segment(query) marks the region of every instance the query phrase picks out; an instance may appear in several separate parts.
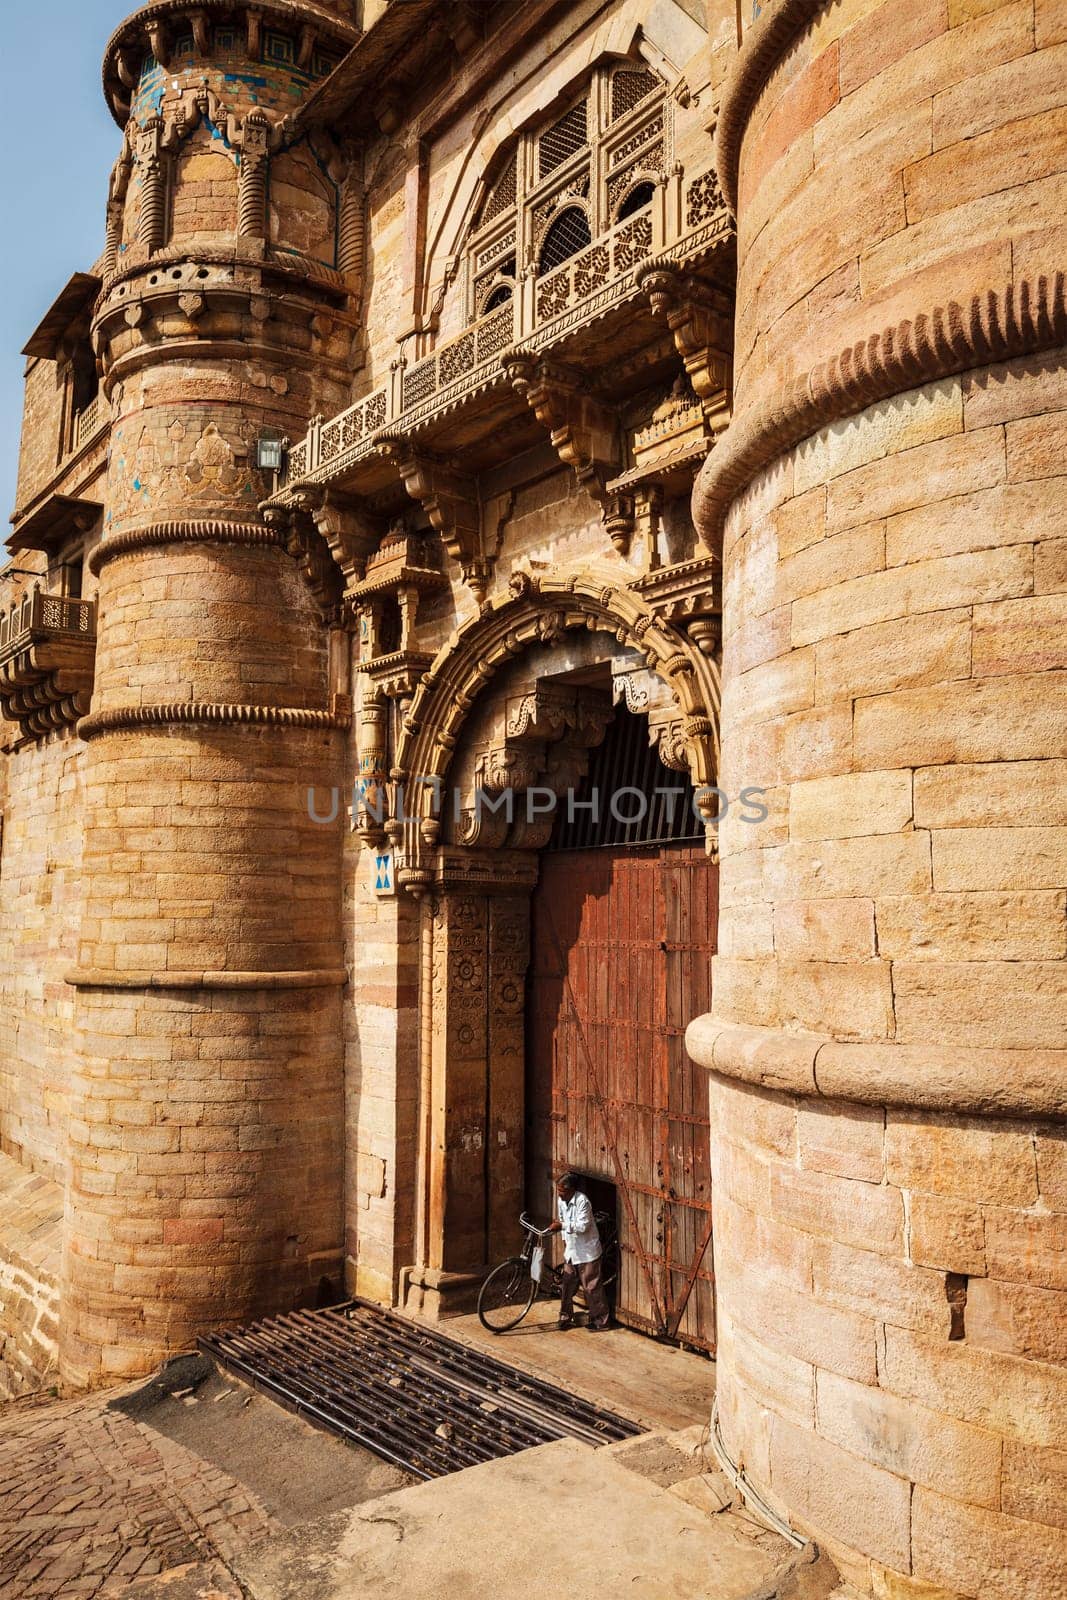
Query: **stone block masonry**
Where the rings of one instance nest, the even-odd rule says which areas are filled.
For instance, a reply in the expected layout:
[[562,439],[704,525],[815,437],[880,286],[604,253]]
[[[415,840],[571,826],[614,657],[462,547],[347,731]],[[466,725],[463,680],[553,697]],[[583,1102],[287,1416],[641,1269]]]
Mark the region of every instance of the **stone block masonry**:
[[0,1288],[0,1402],[37,1391],[58,1379],[59,1276],[62,1241],[63,1197],[61,1189],[44,1174],[32,1174],[7,1156],[0,1155]]
[[[690,1028],[691,1048],[711,1070],[717,1215],[717,1285],[731,1332],[718,1369],[726,1446],[765,1491],[831,1547],[862,1593],[1033,1600],[1067,1592],[1062,1508],[1050,1488],[1064,1444],[1067,1213],[1058,1177],[1067,1099],[1066,835],[1062,791],[1067,678],[1057,545],[1063,534],[1067,320],[1057,219],[1066,175],[1062,55],[1030,4],[831,7],[780,0],[751,28],[723,95],[716,146],[724,191],[736,199],[739,253],[735,420],[698,482],[694,508],[724,555],[723,787],[750,781],[754,753],[778,787],[776,835],[723,824],[724,892],[712,1016]],[[758,949],[744,943],[753,922],[769,932]],[[1012,1465],[1032,1453],[1033,1483]]]

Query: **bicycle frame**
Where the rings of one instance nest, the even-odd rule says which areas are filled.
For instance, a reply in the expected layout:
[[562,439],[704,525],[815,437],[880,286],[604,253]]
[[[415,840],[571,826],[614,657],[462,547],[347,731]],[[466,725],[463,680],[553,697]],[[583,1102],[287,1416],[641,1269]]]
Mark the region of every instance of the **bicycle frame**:
[[[535,1249],[551,1236],[552,1230],[548,1228],[540,1228],[523,1212],[519,1220],[526,1235],[519,1255],[527,1263],[532,1280],[536,1285],[535,1301],[543,1292],[552,1296],[561,1295],[564,1263],[552,1264],[542,1268],[541,1274],[535,1277],[532,1271],[533,1258]],[[596,1219],[601,1236],[603,1251],[606,1258],[618,1246],[612,1219],[605,1213],[597,1213]],[[603,1277],[605,1290],[614,1284],[618,1275],[617,1258],[616,1269]]]

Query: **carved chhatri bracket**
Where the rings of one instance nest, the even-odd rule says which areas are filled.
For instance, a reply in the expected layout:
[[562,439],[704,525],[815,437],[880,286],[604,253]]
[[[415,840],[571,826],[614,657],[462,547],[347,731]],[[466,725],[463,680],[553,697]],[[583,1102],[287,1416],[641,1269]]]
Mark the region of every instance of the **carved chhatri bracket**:
[[637,272],[638,287],[647,295],[653,314],[666,320],[689,379],[702,404],[707,422],[714,435],[722,431],[729,425],[731,401],[731,355],[733,344],[733,305],[725,292],[679,270],[667,257],[659,257],[645,263]]
[[462,474],[430,452],[420,451],[406,435],[383,429],[374,440],[381,451],[394,465],[410,497],[422,506],[432,525],[440,535],[449,556],[459,564],[465,581],[480,607],[485,601],[496,555],[494,527],[494,547],[489,549],[485,534],[488,517],[484,517],[477,480]]
[[697,555],[693,560],[660,569],[635,581],[631,587],[641,594],[656,615],[684,634],[709,661],[718,661],[721,642],[721,567],[716,556]]
[[622,554],[627,553],[634,525],[633,496],[608,489],[609,482],[618,476],[625,462],[618,415],[589,392],[580,374],[563,365],[542,360],[524,351],[506,351],[502,359],[511,386],[525,398],[538,420],[549,430],[551,443],[562,461],[572,467],[580,484],[600,506],[604,522],[614,547]]
[[5,719],[18,722],[23,737],[31,738],[77,722],[89,709],[94,676],[96,640],[96,612],[94,602],[44,594],[38,584],[17,604],[0,617],[0,711]]

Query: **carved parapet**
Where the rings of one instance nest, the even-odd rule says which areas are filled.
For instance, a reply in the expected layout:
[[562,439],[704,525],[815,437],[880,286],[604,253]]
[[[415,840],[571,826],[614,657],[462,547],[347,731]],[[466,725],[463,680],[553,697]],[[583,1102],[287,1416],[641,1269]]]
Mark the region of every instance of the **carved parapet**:
[[628,548],[634,524],[633,499],[627,492],[608,489],[609,482],[620,474],[624,458],[618,415],[590,392],[580,373],[560,364],[542,360],[527,352],[512,349],[502,357],[508,378],[517,393],[524,397],[538,419],[549,432],[551,443],[562,461],[573,468],[579,483],[601,507],[603,519],[614,547],[624,554]]
[[93,683],[96,641],[96,610],[94,602],[49,595],[36,586],[23,600],[0,617],[0,709],[6,719],[18,722],[24,737],[38,736],[76,721],[88,712]]
[[314,370],[321,381],[339,386],[351,382],[346,356],[358,331],[345,306],[346,294],[340,276],[323,267],[309,275],[287,259],[268,254],[253,261],[236,247],[197,245],[192,250],[163,249],[149,260],[133,260],[111,275],[95,308],[91,334],[93,348],[102,365],[104,394],[112,395],[115,385],[145,366],[165,360],[201,360],[212,354],[214,344],[240,352],[245,359],[262,361],[283,394],[290,383],[281,365]]
[[714,433],[724,430],[730,419],[733,330],[733,306],[724,291],[680,270],[665,256],[646,262],[637,272],[638,287],[647,295],[653,314],[666,320],[693,388],[701,401],[708,423]]

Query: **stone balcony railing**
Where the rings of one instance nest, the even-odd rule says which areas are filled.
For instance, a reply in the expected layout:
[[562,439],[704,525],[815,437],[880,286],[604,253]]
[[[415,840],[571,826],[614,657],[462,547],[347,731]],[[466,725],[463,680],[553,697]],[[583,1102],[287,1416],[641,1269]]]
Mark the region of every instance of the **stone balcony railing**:
[[96,640],[96,602],[47,594],[37,584],[20,601],[0,615],[0,710],[5,718],[19,723],[24,736],[32,737],[72,723],[87,712],[92,689]]
[[516,347],[545,354],[574,328],[637,295],[636,274],[643,263],[664,250],[680,261],[694,257],[730,233],[730,224],[711,172],[695,176],[678,192],[674,227],[662,225],[663,210],[653,205],[614,225],[579,253],[546,276],[519,278],[512,300],[480,318],[413,364],[397,360],[387,382],[329,420],[315,419],[306,437],[290,449],[281,486],[292,486],[306,478],[327,481],[375,449],[374,435],[383,428],[413,430],[489,385],[505,382],[501,354]]
[[97,394],[82,410],[74,414],[72,433],[72,452],[79,450],[89,443],[100,429],[110,422],[110,410],[102,394]]

